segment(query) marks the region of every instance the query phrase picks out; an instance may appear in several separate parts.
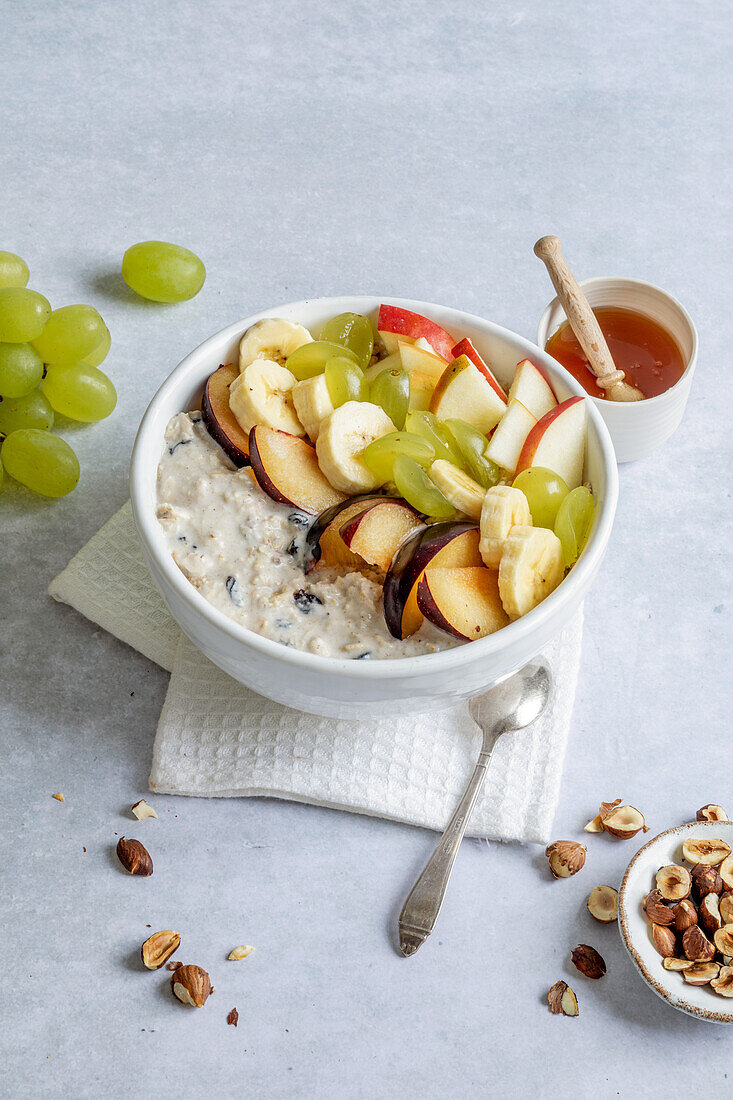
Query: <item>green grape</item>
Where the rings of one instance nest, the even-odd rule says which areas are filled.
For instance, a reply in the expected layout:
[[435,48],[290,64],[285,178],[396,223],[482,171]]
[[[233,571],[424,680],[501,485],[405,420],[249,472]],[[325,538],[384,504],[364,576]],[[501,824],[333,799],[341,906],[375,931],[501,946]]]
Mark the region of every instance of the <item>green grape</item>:
[[327,362],[324,373],[327,388],[333,405],[337,408],[349,401],[365,401],[368,394],[368,385],[360,368],[348,358],[335,356]]
[[561,541],[565,564],[568,568],[577,560],[587,540],[594,519],[595,505],[592,493],[584,486],[579,486],[566,495],[559,507],[554,527],[555,533]]
[[64,496],[74,489],[79,479],[79,463],[74,451],[65,441],[50,432],[31,428],[17,430],[7,436],[0,451],[0,458],[8,474],[35,492],[45,496],[54,497]]
[[329,320],[323,327],[319,336],[319,340],[338,344],[347,348],[355,354],[362,369],[366,368],[369,364],[372,356],[374,340],[372,325],[367,317],[353,313],[343,313]]
[[497,484],[501,475],[500,467],[485,456],[484,452],[487,445],[487,438],[477,429],[465,421],[457,418],[451,418],[443,422],[453,441],[460,452],[467,470],[478,484],[487,489]]
[[45,363],[64,365],[75,363],[95,350],[103,339],[105,330],[104,322],[97,310],[88,305],[70,305],[53,310],[41,334],[33,341],[33,345]]
[[398,430],[403,430],[409,405],[410,387],[409,373],[401,369],[385,369],[380,372],[371,384],[369,401],[380,406]]
[[0,436],[8,435],[12,432],[24,428],[34,428],[48,430],[54,425],[54,412],[49,402],[40,390],[36,389],[30,393],[16,399],[0,398]]
[[0,250],[0,288],[23,288],[27,285],[29,278],[29,268],[25,261],[14,253]]
[[115,387],[107,376],[96,368],[80,363],[69,366],[49,366],[40,388],[55,411],[73,420],[85,422],[93,422],[101,420],[109,416],[115,407],[117,400]]
[[375,440],[367,446],[362,456],[367,467],[382,485],[393,480],[393,468],[395,460],[399,455],[405,455],[422,467],[427,468],[434,462],[435,452],[430,442],[423,437],[405,432],[391,432]]
[[541,467],[531,467],[518,474],[512,485],[521,490],[527,499],[534,526],[546,528],[553,530],[560,505],[567,496],[569,491],[568,486],[562,478],[551,470]]
[[105,325],[104,334],[100,342],[92,351],[79,360],[89,366],[98,367],[108,355],[111,345],[111,336],[107,327]]
[[0,290],[0,342],[23,343],[33,340],[41,334],[51,312],[50,304],[46,298],[37,292],[24,288],[11,287]]
[[406,416],[405,427],[407,431],[421,436],[431,443],[435,451],[435,458],[447,460],[462,469],[466,466],[459,451],[448,432],[431,412],[420,410],[412,410]]
[[182,246],[160,241],[146,241],[131,246],[124,254],[122,264],[122,276],[126,283],[143,298],[162,303],[175,303],[193,298],[201,289],[205,280],[206,273],[204,264],[196,254]]
[[36,388],[41,380],[43,373],[43,361],[33,348],[28,343],[0,343],[0,396],[18,399]]
[[454,508],[417,463],[406,454],[398,454],[393,463],[393,479],[401,496],[422,514],[434,519],[450,519],[456,514]]
[[324,372],[327,362],[334,357],[347,358],[352,360],[354,364],[358,366],[358,360],[354,353],[344,346],[320,340],[310,342],[302,345],[293,352],[286,360],[286,366],[295,376],[299,381],[315,376]]
[[4,479],[4,475],[2,463],[0,460],[0,491],[2,488]]

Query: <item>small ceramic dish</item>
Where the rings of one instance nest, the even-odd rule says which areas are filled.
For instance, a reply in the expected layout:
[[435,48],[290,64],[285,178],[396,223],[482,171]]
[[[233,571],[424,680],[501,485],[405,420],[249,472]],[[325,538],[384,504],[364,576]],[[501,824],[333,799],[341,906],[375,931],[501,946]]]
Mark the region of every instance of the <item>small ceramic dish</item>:
[[685,983],[681,971],[666,971],[651,938],[651,924],[647,918],[643,906],[644,899],[654,885],[655,876],[660,867],[673,863],[687,866],[682,857],[682,844],[690,838],[721,839],[733,848],[733,822],[694,821],[665,831],[642,847],[630,862],[623,879],[618,897],[618,919],[623,942],[636,968],[653,991],[675,1009],[709,1022],[733,1023],[733,1000],[720,997],[710,986],[695,986]]
[[[604,277],[582,280],[580,285],[592,307],[614,306],[633,310],[651,317],[672,335],[679,347],[686,366],[683,374],[676,384],[658,396],[630,403],[593,398],[613,440],[618,462],[632,461],[646,456],[662,445],[679,426],[687,404],[697,359],[697,332],[689,314],[675,298],[660,288],[640,280]],[[537,345],[544,350],[548,340],[566,318],[557,296],[546,307],[538,326]]]

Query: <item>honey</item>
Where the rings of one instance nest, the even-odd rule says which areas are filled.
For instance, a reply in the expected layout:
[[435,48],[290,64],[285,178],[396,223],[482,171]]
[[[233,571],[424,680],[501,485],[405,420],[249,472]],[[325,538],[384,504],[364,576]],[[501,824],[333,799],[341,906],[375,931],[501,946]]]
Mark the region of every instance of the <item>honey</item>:
[[[682,375],[686,365],[679,347],[669,332],[650,317],[633,310],[609,306],[595,308],[593,312],[597,318],[617,368],[624,371],[628,382],[640,390],[646,399],[663,393],[676,383]],[[546,343],[546,351],[565,367],[590,395],[600,398],[605,397],[569,324],[566,319]]]

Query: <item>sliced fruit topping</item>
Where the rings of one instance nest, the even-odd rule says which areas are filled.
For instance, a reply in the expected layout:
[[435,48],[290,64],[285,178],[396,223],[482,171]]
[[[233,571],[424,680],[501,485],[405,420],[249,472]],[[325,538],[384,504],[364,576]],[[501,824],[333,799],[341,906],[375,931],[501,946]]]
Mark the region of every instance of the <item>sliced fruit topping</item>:
[[301,437],[305,433],[294,407],[292,392],[296,379],[288,369],[271,360],[257,359],[242,371],[230,386],[229,400],[230,408],[243,430],[248,432],[256,425],[260,425]]
[[369,402],[350,401],[335,410],[321,425],[316,446],[318,461],[324,475],[332,485],[343,493],[350,494],[372,491],[379,483],[364,461],[363,454],[366,447],[375,440],[394,431],[394,424],[380,407]]
[[469,358],[484,376],[506,406],[507,400],[507,396],[502,387],[491,370],[475,348],[470,339],[465,338],[453,347],[451,354],[451,359],[457,359],[464,355]]
[[239,367],[241,372],[257,359],[265,359],[284,365],[286,360],[298,347],[313,341],[313,337],[302,325],[279,318],[265,318],[251,326],[244,334],[240,342]]
[[400,432],[404,427],[410,399],[410,377],[404,369],[399,368],[381,369],[371,384],[369,395],[369,400],[373,403],[379,405],[389,417]]
[[486,636],[500,629],[509,622],[499,596],[497,573],[481,566],[477,567],[449,568],[431,567],[425,571],[417,585],[417,602],[420,612],[436,626],[458,638],[470,640]]
[[504,608],[511,618],[518,618],[529,612],[547,597],[559,585],[564,575],[564,565],[560,541],[554,533],[545,529],[519,525],[512,528],[504,543],[499,569],[499,587]]
[[334,356],[326,363],[324,375],[329,395],[335,408],[340,407],[350,401],[365,401],[368,394],[368,385],[360,367],[349,359],[343,356]]
[[248,432],[243,430],[230,408],[229,401],[229,386],[240,375],[237,367],[230,365],[221,365],[208,379],[202,396],[202,409],[203,419],[209,433],[234,463],[239,468],[249,465],[248,448]]
[[427,439],[409,432],[391,432],[372,442],[364,451],[364,461],[380,485],[393,481],[393,470],[394,462],[398,455],[403,454],[411,458],[423,468],[427,468],[433,463],[435,456],[434,447]]
[[428,441],[432,445],[436,459],[443,459],[459,466],[463,465],[461,455],[450,434],[442,423],[440,423],[435,415],[427,411],[410,411],[406,418],[405,427],[408,432],[420,436]]
[[298,417],[306,432],[313,442],[317,440],[321,423],[333,412],[335,407],[331,398],[324,374],[319,374],[296,383],[291,389],[294,407]]
[[496,485],[488,490],[484,497],[480,519],[480,551],[484,564],[489,568],[498,570],[505,542],[513,526],[531,526],[531,519],[527,497],[518,489],[503,485]]
[[332,487],[321,471],[315,449],[301,438],[257,424],[251,431],[249,437],[249,455],[255,477],[262,490],[275,501],[289,505],[309,514],[316,514],[342,501],[344,496]]
[[401,496],[419,512],[433,519],[447,519],[455,517],[455,511],[452,505],[420,466],[406,455],[400,454],[395,459],[393,465],[393,479]]
[[509,391],[509,400],[518,399],[533,415],[538,420],[557,405],[557,400],[546,376],[531,360],[525,359],[518,364],[514,378]]
[[397,350],[402,367],[410,376],[417,375],[424,375],[430,380],[433,389],[448,366],[447,360],[433,351],[429,346],[422,346],[422,343],[413,343],[398,337]]
[[554,530],[558,511],[569,490],[563,479],[552,471],[541,467],[533,467],[518,473],[512,485],[523,492],[528,501],[533,525]]
[[554,527],[555,532],[562,544],[565,565],[569,567],[577,560],[588,538],[592,526],[595,510],[595,504],[590,490],[584,486],[578,486],[563,499],[558,509]]
[[506,408],[506,412],[493,434],[486,449],[486,457],[510,473],[514,473],[523,447],[530,432],[536,423],[536,419],[528,409],[518,400],[512,399]]
[[299,346],[287,359],[286,365],[299,381],[323,373],[328,362],[333,358],[347,358],[357,366],[359,365],[356,355],[348,347],[321,340]]
[[311,558],[309,570],[319,563],[332,567],[344,565],[356,558],[341,539],[340,529],[348,519],[366,510],[366,508],[385,499],[385,497],[365,494],[348,499],[343,499],[319,514],[310,527],[306,539]]
[[457,417],[465,420],[482,433],[487,434],[497,425],[507,410],[507,405],[482,373],[467,356],[462,355],[447,367],[438,381],[430,403],[430,411],[443,420]]
[[552,470],[561,476],[571,491],[581,484],[584,464],[586,427],[586,409],[585,398],[575,396],[568,399],[550,410],[534,425],[524,441],[516,468],[517,473],[532,466],[541,466]]
[[400,545],[411,531],[423,525],[415,511],[402,501],[383,499],[378,503],[368,506],[354,516],[344,520],[340,527],[340,538],[349,550],[358,555],[368,564],[386,573]]
[[320,333],[319,340],[337,344],[348,349],[356,356],[360,366],[364,369],[368,366],[372,356],[374,340],[372,325],[368,318],[362,315],[347,312],[330,319],[323,327]]
[[485,451],[487,444],[487,438],[475,428],[460,418],[450,418],[445,421],[443,426],[447,431],[459,452],[467,471],[484,489],[488,489],[497,483],[501,475],[501,470],[497,465],[485,457]]
[[474,520],[478,521],[481,516],[485,492],[484,488],[476,482],[462,470],[453,464],[442,459],[434,462],[429,471],[429,477],[447,500],[459,514],[465,515]]
[[450,358],[455,341],[444,329],[433,321],[421,315],[405,309],[382,303],[380,307],[377,327],[380,333],[392,333],[409,337],[413,340],[421,338],[425,339],[437,353],[446,359]]

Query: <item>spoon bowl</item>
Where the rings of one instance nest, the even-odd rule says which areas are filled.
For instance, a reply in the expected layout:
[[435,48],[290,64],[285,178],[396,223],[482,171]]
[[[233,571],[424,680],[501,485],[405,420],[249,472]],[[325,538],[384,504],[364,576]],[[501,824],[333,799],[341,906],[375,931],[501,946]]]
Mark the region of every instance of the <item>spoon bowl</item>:
[[545,709],[552,687],[551,674],[544,663],[535,663],[527,666],[512,676],[502,681],[483,695],[470,701],[469,713],[483,730],[492,730],[492,736],[494,740],[503,733],[522,729],[534,722]]

